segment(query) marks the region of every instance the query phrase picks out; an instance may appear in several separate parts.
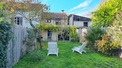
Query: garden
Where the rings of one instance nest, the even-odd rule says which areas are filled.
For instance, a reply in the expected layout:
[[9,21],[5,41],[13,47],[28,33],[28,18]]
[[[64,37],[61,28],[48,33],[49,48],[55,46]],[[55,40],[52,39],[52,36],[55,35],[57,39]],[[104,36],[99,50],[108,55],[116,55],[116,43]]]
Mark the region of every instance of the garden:
[[[24,4],[30,5],[28,6],[22,5],[21,3],[17,4],[16,3],[11,1],[6,4],[4,1],[0,3],[0,53],[0,68],[27,68],[90,68],[122,68],[122,18],[122,0],[108,0],[108,1],[100,5],[96,11],[91,14],[93,14],[92,21],[92,25],[86,28],[88,32],[85,35],[85,37],[82,42],[86,41],[88,42],[86,48],[85,46],[86,53],[78,54],[80,53],[74,52],[73,53],[72,48],[84,44],[81,42],[79,42],[79,37],[77,36],[76,29],[78,27],[74,27],[72,26],[67,28],[63,28],[52,24],[50,25],[44,24],[46,23],[39,24],[36,26],[32,23],[35,19],[39,21],[37,17],[38,16],[42,13],[43,13],[42,8],[46,11],[46,10],[50,9],[45,5],[39,4],[34,9],[32,4],[28,2]],[[42,38],[41,33],[43,30],[60,31],[61,34],[63,38],[64,38],[66,34],[70,36],[72,40],[68,41],[57,41],[57,46],[59,49],[58,56],[54,55],[51,55],[47,56],[48,50],[47,51],[48,46],[48,42],[46,41],[42,41]],[[15,25],[15,23],[11,23],[14,21],[10,21],[12,18],[17,12],[23,15],[24,12],[30,12],[30,16],[26,17],[27,16],[23,16],[30,22],[28,23],[32,26],[31,30],[30,28],[24,28],[20,26]],[[42,7],[39,9],[37,8]],[[32,8],[29,7],[31,6]],[[27,35],[26,33],[27,30]],[[65,31],[64,33],[62,32]]]
[[88,52],[82,54],[82,55],[76,52],[72,52],[72,49],[73,47],[81,45],[80,43],[70,42],[58,42],[59,54],[59,56],[53,55],[47,56],[47,44],[48,46],[47,42],[44,42],[42,43],[43,47],[42,49],[39,48],[31,53],[26,54],[13,68],[83,68],[81,67],[86,68],[90,68],[88,67],[93,68],[121,68],[122,66],[122,60],[119,59],[113,56],[113,57],[104,56],[101,54],[100,54],[97,52],[87,49],[89,48],[84,49]]

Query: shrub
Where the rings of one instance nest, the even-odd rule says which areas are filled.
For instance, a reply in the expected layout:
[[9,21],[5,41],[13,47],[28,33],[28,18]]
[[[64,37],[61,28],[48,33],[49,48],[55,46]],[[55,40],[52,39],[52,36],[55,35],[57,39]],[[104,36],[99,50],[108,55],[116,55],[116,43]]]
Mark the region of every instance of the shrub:
[[36,47],[36,41],[35,41],[37,36],[36,35],[36,31],[33,29],[28,28],[27,30],[26,28],[27,34],[25,38],[24,43],[26,46],[26,52],[28,52],[33,51]]
[[29,52],[28,56],[28,60],[33,62],[37,62],[41,60],[42,60],[43,56],[40,49],[37,49],[32,52]]
[[35,44],[35,40],[37,36],[36,35],[36,31],[32,29],[28,29],[30,28],[26,29],[27,33],[27,35],[24,41],[25,44],[29,46],[34,46]]
[[72,26],[70,27],[69,28],[69,36],[71,37],[71,41],[75,42],[79,42],[79,37],[76,31],[76,27]]
[[117,42],[112,39],[110,35],[105,34],[102,36],[102,40],[98,40],[97,43],[98,51],[106,55],[117,55],[119,50],[120,46]]
[[91,49],[95,48],[94,47],[95,41],[97,40],[101,40],[103,38],[101,37],[105,32],[106,31],[99,29],[101,28],[97,28],[93,27],[92,28],[90,27],[88,28],[88,32],[85,37],[85,38],[88,42],[89,47],[88,45],[88,47]]

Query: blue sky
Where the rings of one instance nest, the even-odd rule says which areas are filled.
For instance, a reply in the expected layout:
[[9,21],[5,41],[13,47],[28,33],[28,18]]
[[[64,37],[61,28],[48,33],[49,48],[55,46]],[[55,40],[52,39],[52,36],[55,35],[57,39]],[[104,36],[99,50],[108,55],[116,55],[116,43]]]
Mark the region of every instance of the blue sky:
[[46,4],[49,6],[50,6],[50,12],[61,12],[61,10],[63,10],[68,14],[74,14],[82,16],[91,17],[91,12],[95,11],[100,3],[102,1],[100,0],[39,0],[41,3]]

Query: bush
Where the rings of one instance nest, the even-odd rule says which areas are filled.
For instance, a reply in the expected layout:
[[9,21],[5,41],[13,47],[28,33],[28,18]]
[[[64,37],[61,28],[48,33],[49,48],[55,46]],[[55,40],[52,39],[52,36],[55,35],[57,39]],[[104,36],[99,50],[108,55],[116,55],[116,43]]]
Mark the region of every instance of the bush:
[[98,51],[106,55],[117,55],[119,50],[120,46],[116,41],[112,40],[111,36],[106,34],[102,36],[102,40],[98,40],[97,43]]
[[29,52],[28,59],[28,60],[33,62],[37,62],[41,60],[42,60],[43,57],[40,49],[37,49],[32,52]]
[[72,26],[69,28],[69,36],[71,37],[71,41],[74,42],[79,42],[79,37],[76,31],[76,27]]
[[104,33],[105,35],[105,31],[100,29],[101,28],[97,28],[93,27],[92,28],[90,27],[88,28],[88,32],[85,37],[85,38],[88,42],[89,47],[88,45],[88,47],[91,49],[95,48],[94,47],[95,41],[97,40],[101,40],[103,38],[101,37]]
[[27,53],[34,50],[36,47],[36,39],[37,35],[36,37],[36,31],[33,29],[28,28],[26,29],[27,33],[27,34],[24,41],[23,40],[25,47],[26,45],[26,52],[24,53],[28,52]]
[[76,35],[72,36],[71,41],[74,42],[79,42],[79,38],[78,34],[74,34]]
[[34,46],[35,44],[35,40],[37,36],[36,35],[36,31],[32,29],[28,29],[30,28],[26,29],[27,33],[27,35],[24,41],[24,45],[25,44],[29,46]]

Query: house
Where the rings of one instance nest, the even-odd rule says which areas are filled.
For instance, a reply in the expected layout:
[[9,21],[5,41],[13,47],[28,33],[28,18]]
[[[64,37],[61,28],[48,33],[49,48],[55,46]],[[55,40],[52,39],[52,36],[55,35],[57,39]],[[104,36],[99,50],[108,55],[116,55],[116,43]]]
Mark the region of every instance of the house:
[[[43,18],[42,17],[42,21],[46,23],[51,24],[58,25],[62,27],[65,26],[67,26],[68,18],[67,14],[63,11],[65,10],[62,10],[62,12],[50,12],[45,14],[49,17]],[[42,40],[45,41],[56,41],[61,40],[61,36],[59,32],[53,32],[49,30],[45,31],[43,31],[42,34],[42,38],[43,36]],[[66,39],[68,40],[67,37]]]
[[70,26],[83,27],[87,27],[91,25],[92,23],[91,24],[91,20],[92,19],[88,18],[85,17],[72,14],[71,13],[68,17],[68,25]]
[[92,23],[90,18],[85,17],[72,14],[71,13],[68,17],[68,25],[70,26],[74,26],[79,28],[75,30],[77,31],[80,41],[81,43],[84,39],[86,33],[87,35],[87,31],[86,27],[89,27]]
[[[81,28],[76,30],[77,31],[79,36],[84,33],[83,32],[81,29],[84,27],[87,27],[91,25],[92,23],[91,24],[91,19],[89,18],[84,17],[72,14],[68,16],[64,11],[63,9],[62,12],[50,12],[43,14],[45,15],[47,15],[42,17],[42,22],[49,24],[52,24],[66,27],[71,26],[75,26]],[[43,38],[41,39],[44,41],[56,41],[63,40],[60,33],[58,32],[53,32],[49,30],[41,32],[43,34],[41,34]],[[21,25],[25,27],[31,28],[31,27],[28,21],[23,18],[22,16],[16,15],[15,20],[15,22],[19,25]],[[71,39],[69,38],[71,37],[67,36],[63,39],[68,41]],[[37,22],[35,21],[32,22],[35,24],[37,24]]]
[[[14,23],[21,26],[29,28],[33,28],[32,27],[29,22],[31,21],[33,25],[35,25],[39,23],[40,22],[39,19],[41,19],[41,15],[43,15],[40,13],[47,12],[45,9],[48,9],[46,7],[44,8],[40,7],[44,5],[35,1],[37,0],[34,1],[34,2],[31,0],[1,0],[6,3],[3,3],[6,5],[4,6],[9,6],[7,10],[4,11],[6,12],[10,11],[11,12],[7,14],[12,16],[9,16],[8,18],[9,20]],[[43,8],[43,12],[42,10]]]
[[[26,18],[19,14],[15,15],[15,16],[13,20],[15,23],[15,24],[28,28],[32,28],[32,27],[29,22]],[[39,23],[36,21],[32,21],[32,23],[35,25]]]

